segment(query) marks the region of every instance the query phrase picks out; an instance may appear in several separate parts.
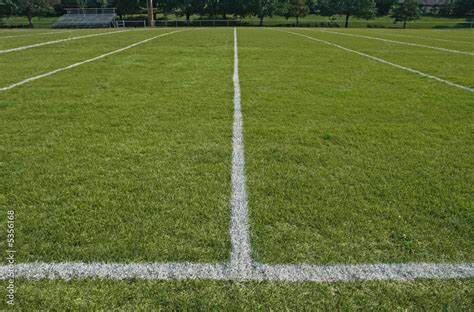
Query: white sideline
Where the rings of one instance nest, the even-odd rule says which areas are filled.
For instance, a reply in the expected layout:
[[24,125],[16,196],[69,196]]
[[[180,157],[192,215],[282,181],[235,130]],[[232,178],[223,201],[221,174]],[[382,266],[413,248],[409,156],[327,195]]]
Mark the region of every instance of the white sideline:
[[236,278],[245,279],[249,276],[251,267],[251,253],[249,229],[247,200],[245,170],[243,134],[243,125],[241,107],[240,90],[239,73],[238,50],[237,31],[234,27],[234,72],[233,76],[234,94],[234,110],[233,133],[232,146],[233,150],[232,157],[232,163],[231,182],[232,186],[231,205],[231,218],[230,235],[232,244],[231,259],[231,265]]
[[[331,31],[327,30],[322,30],[318,29],[315,31],[326,33],[356,37],[368,39],[381,41],[384,42],[392,43],[404,45],[413,46],[425,48],[437,50],[445,52],[455,53],[469,55],[474,56],[474,53],[472,52],[461,51],[457,50],[449,49],[438,47],[428,45],[418,44],[406,42],[387,39],[382,38],[363,35],[346,33],[340,32]],[[310,31],[314,31],[316,30],[311,29]]]
[[46,45],[54,44],[63,42],[76,40],[80,39],[93,37],[106,35],[119,33],[131,31],[132,30],[121,30],[119,31],[112,31],[94,34],[91,34],[82,36],[72,37],[50,41],[34,44],[19,47],[2,50],[0,50],[0,54],[29,49],[30,48],[38,47]]
[[[474,263],[439,263],[377,264],[343,265],[281,265],[253,264],[245,278],[236,277],[232,265],[224,264],[203,264],[186,262],[178,263],[86,263],[81,262],[51,263],[34,262],[14,265],[13,270],[15,278],[23,278],[35,280],[40,279],[58,279],[69,280],[75,278],[95,278],[121,280],[135,278],[149,280],[181,280],[186,279],[272,281],[299,282],[309,281],[314,282],[337,282],[394,280],[392,281],[411,281],[417,279],[441,279],[470,278],[474,277]],[[12,267],[5,265],[0,265],[0,280],[6,280],[12,277]]]
[[474,44],[474,41],[472,42],[463,41],[451,40],[437,38],[429,37],[423,37],[410,35],[402,34],[397,33],[397,34],[392,33],[388,32],[385,32],[382,34],[392,36],[409,38],[420,39],[431,40],[456,43],[470,44]]
[[69,65],[65,67],[61,68],[42,74],[32,77],[10,85],[5,87],[0,87],[0,91],[4,91],[12,89],[16,87],[48,76],[67,70],[77,67],[84,64],[92,62],[123,51],[150,41],[160,37],[166,36],[171,34],[184,31],[183,29],[159,35],[140,41],[122,48],[109,52],[87,60]]
[[366,57],[391,66],[411,72],[422,76],[428,78],[450,85],[467,91],[474,92],[474,88],[469,87],[452,82],[420,71],[411,68],[396,64],[374,56],[354,50],[345,47],[337,44],[332,43],[327,41],[302,34],[294,32],[277,30],[283,32],[304,37],[312,40],[336,47],[340,49]]
[[31,36],[44,35],[53,34],[62,33],[73,32],[70,30],[66,30],[68,31],[57,31],[42,33],[35,33],[27,34],[17,35],[1,36],[0,39],[13,38],[20,37]]

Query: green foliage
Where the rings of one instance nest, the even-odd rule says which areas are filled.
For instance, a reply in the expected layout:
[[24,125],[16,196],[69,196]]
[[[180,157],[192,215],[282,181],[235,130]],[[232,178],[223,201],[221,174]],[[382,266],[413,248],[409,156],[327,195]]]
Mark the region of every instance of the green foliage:
[[34,17],[43,16],[50,13],[54,12],[54,6],[59,4],[59,0],[17,0],[15,8],[16,8],[16,14],[20,15],[27,16],[30,26],[32,26],[32,18]]
[[7,17],[7,18],[14,14],[15,7],[15,3],[12,1],[14,0],[0,0],[0,19]]
[[420,19],[422,11],[419,4],[417,0],[406,0],[401,3],[395,3],[392,8],[392,12],[391,17],[397,22],[403,22],[403,28],[406,28],[407,21],[411,21],[415,20]]
[[396,0],[375,0],[375,4],[377,9],[377,15],[380,16],[384,16],[389,14],[391,8],[395,1]]
[[345,26],[347,29],[349,20],[351,16],[368,19],[375,17],[376,11],[377,11],[376,6],[374,0],[321,0],[321,13],[328,15],[344,15],[346,18]]
[[467,18],[473,19],[474,17],[474,1],[472,0],[458,0],[455,2],[454,11],[454,15],[459,16],[463,16]]
[[307,5],[305,0],[289,0],[285,7],[284,16],[287,18],[296,18],[297,24],[299,23],[299,18],[303,18],[304,17],[309,13],[309,9]]

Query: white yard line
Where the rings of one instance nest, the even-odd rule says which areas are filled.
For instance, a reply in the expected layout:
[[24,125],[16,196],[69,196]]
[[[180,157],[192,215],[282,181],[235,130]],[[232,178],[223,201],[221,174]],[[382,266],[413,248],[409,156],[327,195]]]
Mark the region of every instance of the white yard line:
[[241,108],[239,73],[238,48],[237,31],[234,27],[234,72],[233,76],[234,92],[234,112],[233,133],[232,146],[233,150],[232,157],[232,165],[231,180],[232,186],[231,207],[232,211],[231,216],[231,220],[230,235],[232,244],[231,261],[231,265],[236,278],[247,279],[251,272],[251,251],[249,229],[247,200],[245,170],[243,134],[243,124]]
[[[242,280],[235,276],[232,265],[222,264],[191,263],[187,262],[177,263],[84,263],[80,262],[50,263],[35,262],[12,265],[14,266],[0,265],[0,280],[6,280],[12,277],[12,270],[16,278],[24,278],[32,280],[39,279],[59,279],[68,280],[76,278],[97,278],[119,280],[135,278],[149,280],[172,280],[195,279],[220,280]],[[347,282],[364,280],[369,281],[391,280],[398,281],[410,281],[421,278],[438,279],[449,279],[470,278],[474,277],[474,263],[409,263],[407,264],[369,264],[347,265],[279,265],[257,264],[252,265],[245,279],[258,281],[321,282]]]
[[72,32],[71,30],[67,30],[65,31],[57,31],[42,33],[27,34],[17,35],[1,36],[0,39],[12,38],[21,37],[31,36],[44,35],[54,34],[63,33]]
[[87,60],[69,65],[65,67],[61,68],[42,74],[23,80],[5,87],[0,87],[0,91],[4,91],[9,90],[27,83],[61,72],[67,70],[101,59],[114,54],[119,53],[134,47],[148,42],[157,38],[184,31],[183,29],[159,35],[140,41],[122,48],[109,52]]
[[299,36],[329,45],[352,53],[360,55],[379,62],[401,69],[417,74],[421,76],[435,80],[467,91],[474,92],[474,88],[462,85],[440,78],[417,70],[411,68],[396,64],[374,56],[354,50],[345,47],[340,45],[336,44],[320,39],[319,39],[299,33],[289,31],[285,31],[277,30],[282,32]]
[[[347,36],[355,37],[373,40],[397,44],[404,45],[419,47],[425,48],[442,51],[445,52],[461,54],[469,55],[474,56],[473,52],[460,51],[456,50],[437,47],[432,46],[428,45],[418,44],[412,43],[393,40],[376,37],[354,34],[324,30],[317,29],[316,32],[317,31],[324,33],[328,33]],[[312,29],[308,31],[316,31],[314,30]],[[308,29],[303,29],[306,30]]]
[[36,47],[64,42],[76,40],[85,38],[89,38],[94,37],[107,35],[128,32],[132,30],[122,30],[120,31],[112,31],[100,33],[86,35],[82,36],[72,37],[50,41],[44,42],[13,48],[2,50],[0,50],[0,54],[2,54],[17,51],[24,50]]

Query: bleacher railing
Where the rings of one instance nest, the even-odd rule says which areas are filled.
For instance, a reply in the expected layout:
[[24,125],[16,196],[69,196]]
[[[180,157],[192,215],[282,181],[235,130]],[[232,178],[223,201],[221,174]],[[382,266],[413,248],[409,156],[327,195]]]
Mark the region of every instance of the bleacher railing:
[[75,15],[81,14],[84,15],[115,15],[116,13],[116,9],[114,8],[66,8],[66,14]]

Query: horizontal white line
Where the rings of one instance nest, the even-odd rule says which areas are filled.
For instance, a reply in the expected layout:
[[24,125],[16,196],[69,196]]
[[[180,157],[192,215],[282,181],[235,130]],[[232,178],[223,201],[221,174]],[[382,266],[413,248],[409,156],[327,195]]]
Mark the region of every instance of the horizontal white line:
[[82,36],[72,37],[50,41],[35,44],[18,47],[4,50],[0,50],[0,54],[29,49],[30,48],[38,47],[46,45],[54,44],[63,42],[76,40],[80,39],[93,37],[107,35],[132,31],[130,30],[123,30],[119,31],[112,31],[94,34],[91,34]]
[[426,45],[399,41],[370,36],[354,34],[325,30],[321,30],[317,30],[324,33],[329,33],[333,34],[349,36],[363,38],[368,39],[397,44],[426,48],[446,52],[462,54],[474,56],[474,53],[470,52],[460,51],[456,50],[437,47]]
[[438,279],[467,278],[474,276],[474,263],[448,264],[418,263],[410,263],[408,264],[372,264],[350,265],[331,265],[325,266],[303,265],[256,265],[253,279],[260,280],[289,281],[312,281],[316,282],[339,281],[374,280],[384,280],[407,281],[423,278]]
[[10,85],[5,87],[0,87],[0,91],[4,91],[9,90],[21,85],[43,78],[63,71],[77,67],[81,65],[95,61],[117,53],[122,52],[133,47],[140,45],[160,37],[166,36],[175,33],[184,31],[182,30],[175,31],[163,34],[146,39],[116,50],[109,52],[87,60],[69,65],[65,67],[61,68],[42,74],[32,77]]
[[[186,262],[178,263],[86,263],[79,262],[61,263],[49,263],[36,262],[30,263],[16,264],[12,266],[0,265],[0,280],[5,280],[11,277],[12,269],[16,278],[34,279],[60,279],[65,280],[81,278],[96,278],[118,280],[130,279],[134,278],[150,280],[172,280],[195,279],[220,280],[243,280],[234,274],[230,265],[226,264],[204,264]],[[407,264],[371,264],[349,265],[282,265],[254,264],[249,275],[242,279],[246,280],[267,281],[286,281],[301,282],[305,281],[320,282],[346,282],[362,280],[371,280],[375,281],[382,280],[409,281],[422,278],[431,279],[443,279],[466,278],[474,277],[474,263],[447,263],[443,264],[431,263],[409,263]]]
[[420,71],[400,65],[396,64],[374,56],[354,50],[347,48],[343,46],[309,36],[304,35],[302,34],[289,31],[285,31],[277,30],[279,31],[291,34],[300,36],[335,47],[353,53],[372,59],[385,64],[417,74],[422,76],[428,78],[450,85],[467,91],[474,92],[474,88],[469,87],[452,82]]

